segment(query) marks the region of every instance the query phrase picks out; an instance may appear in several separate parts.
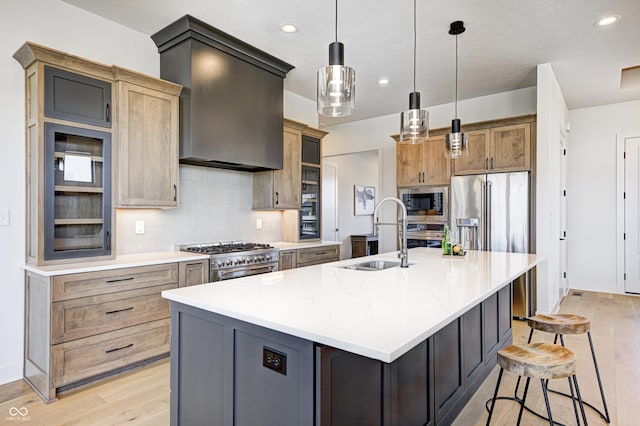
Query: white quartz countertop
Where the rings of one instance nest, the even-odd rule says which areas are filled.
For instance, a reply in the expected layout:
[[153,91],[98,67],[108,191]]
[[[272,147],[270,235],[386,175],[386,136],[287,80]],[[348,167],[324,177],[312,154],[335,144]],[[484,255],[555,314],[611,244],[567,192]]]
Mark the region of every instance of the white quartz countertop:
[[288,250],[308,248],[327,246],[334,245],[341,245],[342,243],[341,241],[319,240],[314,241],[302,242],[297,243],[289,242],[270,242],[269,244],[276,248],[280,250]]
[[378,271],[361,271],[346,269],[339,267],[375,259],[397,260],[397,252],[306,267],[165,291],[161,294],[167,299],[368,357],[386,362],[392,362],[424,340],[540,262],[544,256],[529,254],[471,251],[461,258],[443,257],[440,249],[415,248],[409,250],[409,268],[396,267]]
[[209,259],[209,256],[200,254],[177,251],[165,251],[161,252],[154,252],[134,254],[120,255],[111,260],[71,263],[46,266],[36,266],[27,264],[22,267],[26,270],[33,272],[42,276],[52,276],[76,273],[91,272],[123,268],[177,262]]

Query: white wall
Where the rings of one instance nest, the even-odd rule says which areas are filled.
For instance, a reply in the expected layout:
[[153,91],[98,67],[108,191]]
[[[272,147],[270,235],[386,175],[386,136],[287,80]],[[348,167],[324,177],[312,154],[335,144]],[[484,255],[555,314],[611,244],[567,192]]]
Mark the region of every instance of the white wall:
[[569,243],[568,258],[568,277],[572,288],[613,293],[622,292],[623,288],[616,288],[616,271],[616,256],[623,256],[616,249],[616,223],[622,212],[616,212],[616,176],[623,171],[616,168],[616,136],[632,133],[640,134],[640,100],[631,102],[578,109],[569,111],[571,146],[567,167],[567,189],[568,193],[567,206]]
[[540,64],[537,71],[537,140],[536,215],[536,252],[546,256],[546,261],[537,267],[537,311],[549,313],[557,311],[560,300],[559,286],[560,282],[559,262],[560,256],[559,234],[560,197],[560,133],[566,130],[568,112],[562,93],[552,68],[550,64]]
[[[0,226],[0,271],[2,275],[0,305],[0,384],[22,378],[24,279],[21,267],[25,257],[25,177],[24,70],[11,56],[26,40],[109,65],[114,64],[155,76],[159,75],[159,58],[156,47],[150,37],[57,0],[4,0],[2,6],[3,35],[0,42],[0,91],[3,95],[0,104],[0,119],[3,131],[3,140],[0,144],[0,158],[6,159],[0,170],[0,208],[10,208],[11,222],[9,226]],[[206,240],[253,239],[264,241],[280,240],[281,217],[278,212],[252,212],[250,200],[252,189],[252,175],[248,173],[180,166],[181,208],[169,210],[118,210],[116,217],[116,249],[118,254],[125,253],[171,249],[176,244]],[[285,117],[317,125],[316,103],[285,92]],[[133,225],[139,219],[145,220],[145,235],[135,235]],[[255,230],[255,218],[263,218],[263,230]]]
[[359,153],[341,155],[323,158],[324,161],[329,161],[337,166],[338,174],[338,220],[340,232],[339,237],[343,243],[341,247],[341,258],[350,258],[351,251],[350,236],[358,234],[371,234],[373,230],[373,216],[369,215],[359,216],[354,215],[354,185],[372,186],[376,188],[376,203],[381,199],[380,190],[378,186],[378,151],[368,151]]

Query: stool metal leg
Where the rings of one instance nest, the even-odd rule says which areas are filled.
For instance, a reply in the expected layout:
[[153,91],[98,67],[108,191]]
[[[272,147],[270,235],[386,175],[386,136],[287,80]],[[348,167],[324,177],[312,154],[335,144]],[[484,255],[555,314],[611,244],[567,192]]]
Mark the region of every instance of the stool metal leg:
[[[519,376],[517,380],[517,381],[514,393],[514,397],[517,399],[519,399],[517,394],[518,394],[519,387],[521,379],[521,376]],[[527,343],[531,343],[532,337],[534,332],[534,328],[531,328],[528,339]]]
[[574,393],[574,390],[572,381],[570,377],[568,379],[571,396],[573,404],[574,411],[576,419],[577,425],[580,425],[580,421],[577,407],[576,402],[576,397]]
[[584,424],[584,426],[587,426],[588,424],[585,411],[584,409],[584,405],[582,400],[580,392],[576,375],[575,374],[572,376],[575,387],[578,400]]
[[589,330],[587,333],[594,365],[601,395],[605,413],[605,421],[610,424],[610,419],[604,393],[600,375],[593,344],[591,334]]
[[517,422],[517,426],[519,426],[522,416],[525,405],[526,398],[531,377],[527,377],[526,384],[525,382],[525,387],[523,397],[520,406],[520,408]]
[[493,398],[491,407],[487,421],[486,426],[489,426],[496,400],[504,369],[501,366],[500,370]]
[[554,426],[554,423],[552,419],[552,415],[548,397],[547,388],[544,379],[541,379],[541,384],[543,392],[546,407],[548,416],[548,421],[549,419],[550,426]]

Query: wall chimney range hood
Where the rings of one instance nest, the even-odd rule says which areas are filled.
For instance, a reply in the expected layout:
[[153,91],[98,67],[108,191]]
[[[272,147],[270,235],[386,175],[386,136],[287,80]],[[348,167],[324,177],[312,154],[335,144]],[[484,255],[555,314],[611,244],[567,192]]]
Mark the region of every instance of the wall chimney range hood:
[[180,163],[253,172],[283,168],[282,144],[283,138],[283,83],[287,73],[293,66],[260,50],[189,15],[186,15],[151,36],[160,54],[160,77],[182,85],[183,89],[180,98]]

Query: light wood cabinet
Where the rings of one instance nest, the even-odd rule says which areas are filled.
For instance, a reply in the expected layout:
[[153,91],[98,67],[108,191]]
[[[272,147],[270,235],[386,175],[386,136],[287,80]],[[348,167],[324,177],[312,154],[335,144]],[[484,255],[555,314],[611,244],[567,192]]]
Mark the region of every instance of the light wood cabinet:
[[[396,144],[396,178],[398,187],[430,185],[449,185],[451,174],[451,160],[445,157],[445,139],[443,134],[438,136],[431,136],[425,143],[417,144]],[[392,136],[397,142],[398,136]]]
[[[99,271],[48,276],[27,270],[25,281],[25,329],[24,378],[46,402],[55,400],[57,392],[82,382],[94,380],[111,373],[167,355],[169,351],[170,319],[169,301],[161,297],[161,291],[178,288],[180,270],[201,270],[206,269],[208,278],[208,265],[198,260],[196,265],[191,262],[171,263]],[[193,283],[198,280],[192,277],[184,280]]]
[[527,171],[531,170],[531,157],[532,123],[527,122],[472,131],[468,131],[468,138],[469,156],[454,159],[454,174],[459,175],[500,172]]
[[297,267],[301,267],[314,265],[336,261],[338,261],[340,257],[340,245],[326,245],[322,246],[297,249],[296,262]]
[[179,177],[178,166],[179,144],[179,96],[182,86],[113,66],[114,76],[116,81],[118,102],[117,115],[117,122],[119,141],[117,152],[117,187],[116,206],[121,207],[176,207],[178,203],[178,185]]
[[179,287],[182,287],[201,284],[210,282],[209,271],[210,273],[209,263],[208,259],[180,262],[179,267]]
[[297,254],[297,250],[284,250],[279,252],[279,270],[284,270],[295,269],[297,266],[296,262]]
[[302,131],[307,125],[286,119],[285,118],[283,134],[283,169],[270,171],[257,172],[253,174],[253,209],[259,210],[280,209],[301,209],[301,181],[300,177],[301,167]]

